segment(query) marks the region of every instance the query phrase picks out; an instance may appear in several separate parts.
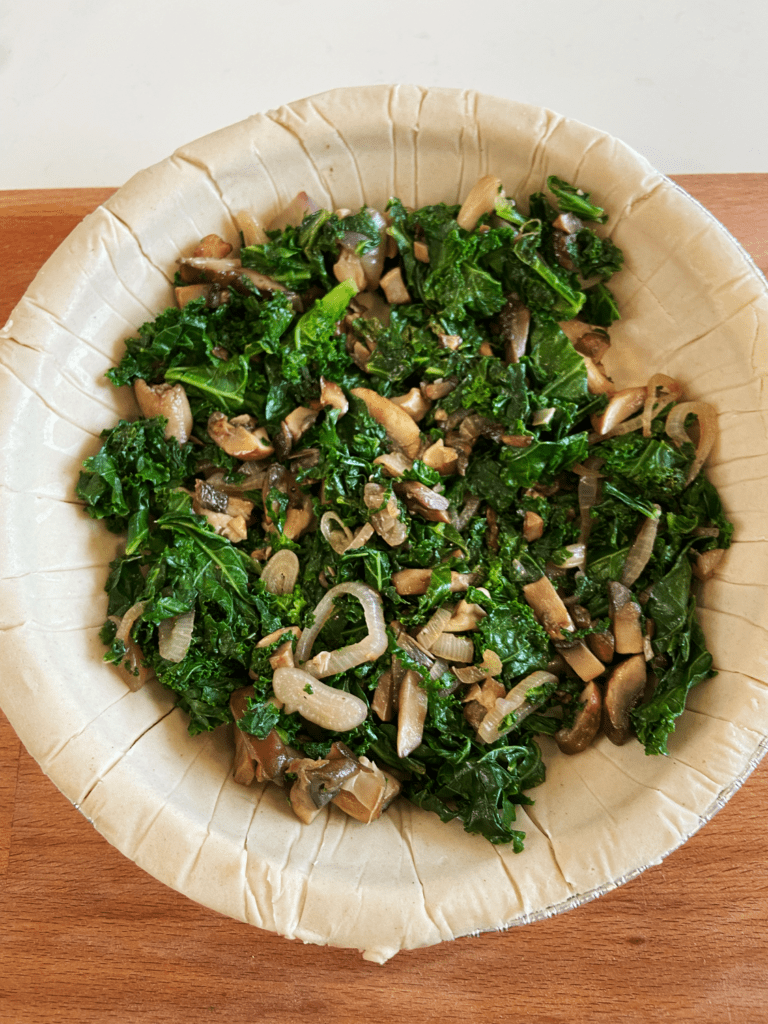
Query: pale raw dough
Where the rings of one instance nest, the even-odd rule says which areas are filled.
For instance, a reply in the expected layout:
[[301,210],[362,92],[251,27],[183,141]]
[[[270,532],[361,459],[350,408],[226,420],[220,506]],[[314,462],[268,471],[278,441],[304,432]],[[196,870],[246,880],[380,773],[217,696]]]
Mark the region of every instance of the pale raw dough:
[[[22,740],[55,783],[114,845],[163,882],[222,913],[303,941],[359,948],[371,961],[471,932],[521,924],[582,903],[658,862],[709,818],[763,755],[768,733],[768,521],[763,507],[768,458],[768,410],[763,389],[768,335],[768,290],[746,254],[710,215],[619,140],[545,110],[467,91],[377,86],[333,91],[254,117],[198,141],[136,176],[76,229],[42,269],[10,319],[0,342],[1,417],[6,442],[0,454],[6,529],[0,541],[0,702]],[[737,528],[737,542],[703,593],[701,619],[721,675],[699,686],[670,743],[671,758],[648,758],[636,743],[618,749],[603,739],[582,756],[567,759],[545,740],[549,775],[532,808],[519,810],[519,827],[528,833],[524,854],[493,846],[401,801],[380,821],[365,828],[330,806],[308,827],[297,822],[277,787],[244,789],[231,781],[229,731],[191,738],[170,694],[151,684],[134,694],[102,660],[98,631],[104,612],[103,582],[118,542],[71,501],[81,460],[99,448],[98,432],[136,411],[131,394],[114,390],[102,375],[119,357],[124,338],[171,301],[175,260],[211,231],[237,243],[236,214],[246,209],[266,224],[300,189],[333,206],[383,205],[393,193],[409,204],[462,200],[479,175],[498,174],[509,193],[524,199],[552,173],[590,187],[612,214],[604,229],[626,250],[627,267],[612,283],[625,317],[613,331],[610,369],[620,385],[643,383],[654,370],[680,376],[693,396],[715,403],[723,429],[710,468]]]

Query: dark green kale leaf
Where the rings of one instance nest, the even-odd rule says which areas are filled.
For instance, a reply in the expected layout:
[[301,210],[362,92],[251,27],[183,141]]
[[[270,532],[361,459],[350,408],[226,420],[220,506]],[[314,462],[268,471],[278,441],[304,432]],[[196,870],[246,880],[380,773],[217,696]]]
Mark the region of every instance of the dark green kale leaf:
[[483,356],[468,364],[455,390],[441,400],[441,406],[448,414],[462,408],[479,414],[516,431],[527,417],[529,409],[524,367],[520,364],[505,364],[499,358]]
[[685,708],[688,693],[693,686],[715,674],[712,669],[712,657],[707,648],[704,636],[695,614],[695,597],[689,593],[691,569],[687,557],[684,553],[671,571],[653,587],[648,604],[648,612],[657,624],[657,632],[654,638],[654,649],[666,656],[668,667],[660,671],[658,684],[650,700],[631,712],[631,721],[648,754],[668,754],[667,738],[674,729],[676,721]]
[[617,303],[612,293],[604,283],[600,282],[584,290],[586,298],[581,313],[582,319],[589,324],[606,328],[621,317]]
[[150,516],[156,516],[166,508],[171,492],[182,485],[195,470],[196,456],[193,447],[179,445],[175,438],[164,439],[165,420],[161,417],[149,420],[121,421],[113,428],[102,433],[104,444],[99,452],[85,461],[76,490],[77,496],[85,502],[87,512],[92,518],[103,519],[110,531],[127,533],[126,553],[130,555],[140,550],[148,537]]
[[623,268],[623,254],[620,248],[608,238],[601,238],[593,231],[586,228],[565,236],[565,249],[583,278],[599,276],[604,282]]
[[572,212],[583,220],[595,221],[603,224],[608,218],[603,209],[590,201],[590,194],[554,175],[547,177],[547,187],[556,198],[559,209],[564,212]]

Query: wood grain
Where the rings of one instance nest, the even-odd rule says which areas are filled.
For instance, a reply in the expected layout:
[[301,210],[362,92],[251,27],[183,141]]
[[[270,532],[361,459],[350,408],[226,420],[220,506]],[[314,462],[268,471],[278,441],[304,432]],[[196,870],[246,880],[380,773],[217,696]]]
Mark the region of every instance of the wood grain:
[[[336,1024],[477,1021],[493,1024],[515,1020],[527,1024],[694,1022],[698,1024],[763,1024],[768,1018],[768,765],[760,766],[719,815],[662,864],[604,897],[568,914],[532,925],[401,954],[383,968],[363,962],[357,952],[300,945],[214,914],[158,883],[108,845],[56,789],[22,747],[6,719],[0,716],[0,1022],[11,1024],[101,1024],[105,1022],[168,1024],[225,1020],[230,1024]],[[74,226],[112,189],[0,193],[1,276],[0,318],[3,322],[43,261]],[[726,225],[764,270],[768,268],[768,175],[682,175],[676,179]]]

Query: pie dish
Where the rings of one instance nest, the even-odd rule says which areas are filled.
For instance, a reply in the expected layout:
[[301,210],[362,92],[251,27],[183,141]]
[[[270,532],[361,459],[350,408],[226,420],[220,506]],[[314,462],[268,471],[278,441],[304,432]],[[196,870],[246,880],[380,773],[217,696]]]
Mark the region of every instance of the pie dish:
[[[0,348],[6,529],[3,544],[0,703],[23,742],[51,779],[109,841],[153,876],[216,911],[302,941],[358,948],[380,963],[401,949],[428,945],[472,932],[509,927],[576,906],[629,879],[679,846],[723,804],[763,755],[768,739],[768,701],[765,630],[768,619],[768,546],[762,497],[768,457],[763,381],[768,330],[768,287],[745,253],[710,215],[627,146],[603,133],[536,107],[456,90],[377,86],[336,90],[254,117],[190,144],[132,179],[78,227],[42,269],[3,330]],[[303,188],[329,207],[383,206],[392,194],[411,205],[460,201],[483,174],[498,174],[509,195],[526,196],[550,174],[587,184],[611,214],[605,229],[626,254],[626,268],[611,282],[624,318],[613,328],[608,368],[618,387],[644,382],[653,371],[680,378],[688,395],[716,405],[721,435],[706,468],[735,526],[735,543],[701,593],[698,612],[720,675],[697,686],[670,742],[670,758],[647,757],[638,743],[615,748],[603,738],[583,754],[568,759],[542,738],[549,776],[517,818],[527,835],[525,853],[516,855],[399,800],[381,820],[363,827],[330,806],[308,827],[298,822],[275,787],[244,789],[231,780],[231,740],[226,729],[192,739],[170,693],[152,685],[131,693],[113,668],[104,664],[98,633],[106,615],[105,577],[121,542],[87,517],[73,498],[80,464],[99,447],[98,434],[122,416],[136,416],[132,395],[115,390],[102,375],[121,356],[123,340],[170,302],[176,257],[212,231],[236,243],[235,213],[248,208],[268,219]]]

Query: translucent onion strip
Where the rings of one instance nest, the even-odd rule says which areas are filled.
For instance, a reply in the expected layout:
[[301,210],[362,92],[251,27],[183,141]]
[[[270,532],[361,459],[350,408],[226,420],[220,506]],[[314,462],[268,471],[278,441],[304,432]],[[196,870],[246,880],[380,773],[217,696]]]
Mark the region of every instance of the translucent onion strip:
[[123,615],[116,633],[115,639],[122,641],[125,645],[131,637],[131,631],[134,624],[143,613],[145,608],[145,602],[137,602],[128,609]]
[[[297,645],[295,655],[305,672],[309,672],[318,679],[343,672],[368,661],[374,661],[386,652],[388,645],[381,598],[377,591],[366,585],[358,582],[346,582],[333,587],[323,597],[314,612],[314,621],[311,627],[304,629]],[[310,661],[308,659],[315,641],[322,628],[333,613],[334,602],[341,594],[349,594],[359,600],[363,608],[368,634],[363,640],[333,652],[322,652]]]
[[469,665],[474,659],[474,642],[469,638],[443,632],[434,642],[431,650],[433,654],[444,659],[449,662],[458,662]]
[[650,379],[647,386],[647,396],[641,417],[642,421],[643,436],[647,437],[651,436],[652,421],[659,411],[672,402],[677,402],[682,397],[683,387],[678,381],[664,374],[659,373],[653,375]]
[[621,582],[625,587],[630,588],[642,573],[650,558],[652,553],[660,521],[661,509],[659,505],[653,505],[658,515],[654,518],[646,518],[642,525],[634,542],[628,553],[622,573]]
[[193,632],[196,611],[192,609],[187,612],[164,620],[159,624],[158,633],[158,645],[160,656],[169,662],[178,663],[184,660],[190,644]]
[[445,605],[436,610],[423,628],[418,632],[417,637],[419,644],[427,650],[430,650],[433,645],[443,632],[453,613],[453,606],[449,605]]
[[[478,737],[486,743],[492,743],[514,728],[538,707],[541,701],[528,701],[525,696],[533,688],[544,686],[549,683],[557,683],[557,677],[545,671],[536,671],[529,675],[509,691],[505,698],[498,698],[493,709],[486,714],[478,729]],[[498,727],[505,716],[515,713],[514,723],[500,732]]]
[[348,548],[353,538],[352,532],[343,522],[335,512],[327,511],[320,519],[320,530],[324,538],[337,554],[343,554]]
[[668,414],[665,426],[666,433],[677,447],[681,447],[684,443],[693,443],[685,428],[685,421],[688,415],[696,415],[699,425],[699,440],[694,461],[691,466],[686,482],[686,486],[695,479],[714,445],[717,435],[717,413],[712,405],[702,402],[687,402],[676,405]]
[[274,554],[265,565],[262,574],[261,579],[268,592],[277,595],[282,595],[291,593],[297,582],[300,567],[297,555],[289,549],[282,549]]

